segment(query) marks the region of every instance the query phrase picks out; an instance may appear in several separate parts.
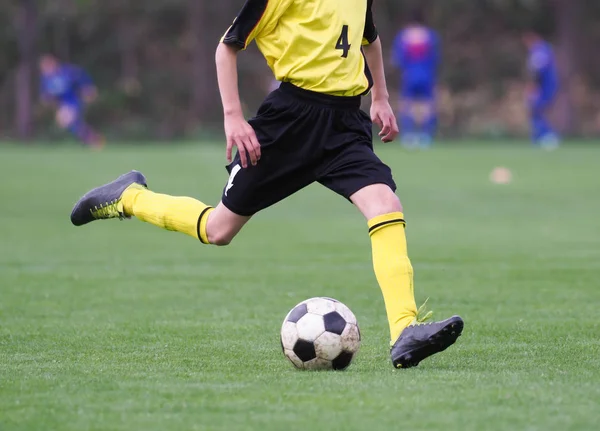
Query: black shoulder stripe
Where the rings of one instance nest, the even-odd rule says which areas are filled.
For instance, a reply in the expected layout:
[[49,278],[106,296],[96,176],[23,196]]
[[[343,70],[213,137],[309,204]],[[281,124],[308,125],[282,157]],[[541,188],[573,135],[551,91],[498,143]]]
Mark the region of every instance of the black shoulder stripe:
[[366,58],[364,54],[364,51],[361,47],[361,53],[363,56],[365,66],[364,67],[364,73],[366,77],[368,82],[368,86],[366,90],[360,95],[362,96],[366,96],[371,90],[374,84],[374,82],[368,63]]
[[367,8],[365,26],[363,36],[369,43],[373,43],[378,37],[378,33],[375,25],[373,16],[372,9],[373,0],[367,0]]
[[247,0],[233,24],[228,31],[223,40],[223,43],[236,46],[243,49],[247,46],[248,39],[253,31],[260,22],[263,17],[268,5],[268,0]]

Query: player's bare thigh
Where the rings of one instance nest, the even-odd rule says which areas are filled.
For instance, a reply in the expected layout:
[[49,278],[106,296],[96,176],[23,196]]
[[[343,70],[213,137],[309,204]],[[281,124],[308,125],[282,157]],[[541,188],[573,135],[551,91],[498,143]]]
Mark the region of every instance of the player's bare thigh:
[[59,126],[64,129],[70,127],[75,121],[77,117],[77,113],[75,108],[71,106],[67,105],[63,105],[58,108],[56,115],[56,121]]
[[378,216],[395,212],[402,212],[403,208],[399,198],[387,184],[374,184],[363,188],[351,196],[350,199],[368,221]]
[[230,210],[221,202],[220,202],[209,215],[207,223],[207,234],[209,242],[214,245],[223,246],[230,244],[234,237],[238,234],[245,224],[252,218],[248,216],[243,216],[236,214]]

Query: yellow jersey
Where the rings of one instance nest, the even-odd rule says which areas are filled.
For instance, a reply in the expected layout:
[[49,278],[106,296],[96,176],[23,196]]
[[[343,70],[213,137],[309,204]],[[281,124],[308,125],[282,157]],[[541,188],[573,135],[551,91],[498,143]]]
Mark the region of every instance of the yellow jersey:
[[373,20],[371,8],[374,0],[247,0],[234,22],[221,39],[223,43],[245,49],[251,41],[255,40],[277,80],[290,83],[298,87],[315,92],[339,96],[356,96],[368,93],[372,85],[372,79],[365,59],[362,52],[362,46],[374,42],[378,36]]

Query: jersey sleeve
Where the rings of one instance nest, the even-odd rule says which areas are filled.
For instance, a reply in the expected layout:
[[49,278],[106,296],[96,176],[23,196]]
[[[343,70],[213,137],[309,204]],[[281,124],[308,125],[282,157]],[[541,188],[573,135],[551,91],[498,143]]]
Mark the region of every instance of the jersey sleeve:
[[271,31],[275,26],[289,5],[289,0],[246,0],[246,2],[234,21],[222,38],[221,42],[238,48],[242,50],[246,49],[249,44],[263,33]]
[[378,33],[375,25],[373,16],[372,9],[373,0],[367,0],[367,9],[366,16],[365,27],[363,35],[363,40],[362,45],[368,45],[374,42],[378,37]]

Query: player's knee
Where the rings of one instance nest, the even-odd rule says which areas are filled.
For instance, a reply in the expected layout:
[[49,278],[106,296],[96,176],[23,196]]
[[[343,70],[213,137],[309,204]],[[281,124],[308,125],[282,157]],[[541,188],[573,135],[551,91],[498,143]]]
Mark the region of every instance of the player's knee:
[[368,220],[381,215],[397,212],[403,212],[403,208],[400,199],[388,185],[382,184],[376,184],[364,188],[351,196],[351,200]]
[[72,123],[65,122],[64,120],[58,119],[56,122],[57,125],[60,129],[67,130],[69,129]]
[[231,233],[225,232],[210,232],[209,230],[208,235],[209,243],[218,246],[225,246],[230,245],[234,237]]
[[370,207],[369,212],[371,212],[371,218],[381,215],[396,212],[403,212],[403,207],[400,200],[397,195],[393,193],[391,189],[388,189],[388,192],[383,193],[377,197],[377,199],[373,201]]
[[56,116],[56,121],[59,126],[64,129],[71,128],[77,119],[77,115],[75,110],[71,107],[63,106],[57,111]]
[[209,215],[206,227],[206,233],[208,241],[211,244],[219,246],[225,246],[229,245],[245,224],[250,218],[250,217],[241,216],[234,213],[221,203],[219,203],[214,210]]

